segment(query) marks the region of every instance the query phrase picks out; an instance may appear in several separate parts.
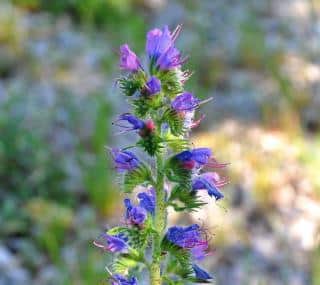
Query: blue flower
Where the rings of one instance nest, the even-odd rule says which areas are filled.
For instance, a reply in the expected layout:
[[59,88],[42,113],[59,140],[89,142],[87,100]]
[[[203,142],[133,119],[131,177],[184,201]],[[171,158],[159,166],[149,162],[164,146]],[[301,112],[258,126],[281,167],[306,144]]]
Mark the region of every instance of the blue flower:
[[171,35],[168,26],[166,26],[161,30],[157,28],[156,28],[148,32],[147,34],[146,51],[149,57],[149,58],[153,58],[156,59],[163,54],[171,47],[173,43]]
[[194,224],[193,225],[185,227],[177,226],[172,227],[168,229],[166,236],[167,239],[174,244],[179,246],[183,248],[191,248],[198,244],[201,240],[200,226]]
[[[138,131],[138,132],[141,137],[145,137],[149,135],[155,130],[155,126],[154,122],[150,119],[145,121],[141,120],[135,116],[129,113],[125,113],[121,115],[120,115],[117,121],[114,122],[114,126],[115,125],[122,128],[123,129],[122,131],[117,133],[118,134],[122,134],[133,131]],[[124,125],[120,123],[123,122],[128,123]]]
[[[145,125],[144,121],[141,120],[135,116],[129,113],[125,113],[121,115],[120,115],[118,119],[115,123],[118,126],[122,128],[126,131],[138,130],[143,129]],[[126,122],[131,126],[122,125],[117,122]]]
[[118,252],[119,253],[127,253],[128,251],[128,246],[124,238],[120,236],[115,235],[115,236],[107,234],[102,234],[99,239],[98,241],[94,241],[94,245],[107,251],[114,253]]
[[183,161],[181,162],[192,160],[192,151],[190,150],[184,150],[186,151],[182,151],[182,152],[177,154],[177,155],[174,157],[180,161]]
[[208,252],[208,242],[205,240],[201,240],[203,241],[199,241],[195,246],[190,249],[192,255],[194,259],[198,260],[202,260],[203,259],[208,255],[207,250]]
[[119,274],[114,274],[111,279],[112,285],[138,285],[137,280],[135,277],[129,278],[128,279],[123,276]]
[[213,277],[208,273],[197,265],[195,264],[193,264],[192,267],[194,271],[195,275],[195,278],[196,276],[197,280],[202,281],[209,281],[213,279]]
[[140,206],[142,207],[148,212],[153,215],[154,215],[155,211],[155,205],[156,201],[155,192],[153,188],[151,188],[149,193],[145,192],[143,192],[139,193],[137,197],[138,197]]
[[201,231],[199,225],[194,224],[186,227],[176,226],[169,228],[166,234],[166,239],[170,242],[182,248],[190,250],[192,257],[199,260],[204,258],[207,255],[208,243],[202,236]]
[[125,70],[127,71],[134,72],[138,71],[141,67],[140,61],[139,60],[135,53],[132,51],[131,50],[127,44],[125,44],[120,47],[120,68]]
[[156,94],[160,92],[161,90],[161,82],[157,77],[153,76],[152,76],[146,84],[145,87],[145,92],[148,93],[146,94],[151,96]]
[[152,30],[148,32],[147,37],[146,47],[146,51],[149,57],[152,61],[156,63],[157,67],[162,70],[169,70],[178,67],[183,64],[184,60],[181,57],[179,50],[174,47],[174,42],[179,32],[181,27],[179,25],[173,33],[170,32],[168,26],[166,26],[161,30],[157,28]]
[[126,210],[126,220],[130,222],[131,224],[136,225],[142,225],[145,221],[147,217],[147,213],[145,209],[143,207],[137,206],[133,206],[131,203],[130,199],[124,199],[124,203],[127,209]]
[[212,151],[208,148],[197,148],[192,150],[192,158],[199,166],[203,166],[207,164],[208,163],[210,158],[212,154]]
[[186,92],[178,96],[172,101],[171,106],[172,108],[178,112],[192,111],[198,107],[200,102],[200,100],[194,96],[192,95],[194,94]]
[[212,153],[210,149],[208,148],[198,148],[191,150],[187,150],[175,155],[175,159],[176,159],[182,163],[182,167],[186,169],[200,168],[208,163]]
[[120,172],[127,171],[131,171],[135,169],[139,166],[140,162],[138,158],[135,155],[135,154],[129,151],[123,151],[116,149],[112,149],[111,153],[115,164],[115,168]]
[[222,199],[224,196],[220,191],[218,187],[221,187],[227,184],[227,180],[223,179],[220,179],[219,175],[217,173],[213,172],[209,172],[200,175],[194,178],[192,182],[192,189],[195,190],[203,190],[203,189],[207,190],[208,194],[211,196],[215,197],[216,200]]
[[159,57],[157,61],[157,66],[162,70],[169,70],[180,66],[184,63],[185,59],[183,59],[182,60],[180,51],[176,48],[172,46],[168,49],[168,50]]

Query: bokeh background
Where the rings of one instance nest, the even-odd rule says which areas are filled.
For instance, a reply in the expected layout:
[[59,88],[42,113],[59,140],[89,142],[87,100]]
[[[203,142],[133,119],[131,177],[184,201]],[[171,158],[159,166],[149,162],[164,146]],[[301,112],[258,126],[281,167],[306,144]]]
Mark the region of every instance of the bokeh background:
[[224,191],[226,199],[218,204],[211,200],[204,210],[188,216],[172,215],[172,222],[201,222],[212,234],[212,254],[205,264],[215,276],[215,285],[320,285],[320,250],[319,246],[320,212],[320,0],[314,0],[82,0],[0,0],[0,285],[104,284],[107,275],[104,269],[111,257],[93,247],[92,241],[103,229],[119,220],[122,197],[105,150],[105,145],[126,144],[127,137],[114,137],[111,122],[116,113],[124,111],[124,99],[115,86],[115,79],[119,76],[117,51],[120,44],[128,42],[139,55],[143,53],[146,30],[156,26],[183,24],[183,30],[177,44],[191,60],[186,65],[195,72],[186,88],[202,98],[213,96],[215,100],[201,110],[208,115],[191,138],[197,146],[211,146],[218,160],[232,162],[228,170],[231,183]]

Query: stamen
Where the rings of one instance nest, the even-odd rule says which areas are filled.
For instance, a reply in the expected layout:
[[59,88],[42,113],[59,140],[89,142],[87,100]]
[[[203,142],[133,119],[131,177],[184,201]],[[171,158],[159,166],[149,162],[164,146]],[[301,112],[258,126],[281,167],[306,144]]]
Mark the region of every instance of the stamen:
[[213,97],[210,97],[206,99],[199,102],[198,105],[199,106],[207,103],[213,100]]
[[182,29],[182,24],[179,24],[172,33],[171,37],[173,42],[176,40],[180,33]]

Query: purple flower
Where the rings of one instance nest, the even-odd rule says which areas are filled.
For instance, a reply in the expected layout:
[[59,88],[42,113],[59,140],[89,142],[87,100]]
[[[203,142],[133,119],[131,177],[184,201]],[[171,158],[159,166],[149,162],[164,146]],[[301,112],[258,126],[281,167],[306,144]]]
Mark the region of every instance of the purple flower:
[[222,199],[225,196],[220,192],[219,188],[227,184],[227,180],[223,179],[220,179],[219,175],[217,173],[213,172],[209,172],[200,175],[193,179],[192,184],[192,189],[195,190],[200,190],[204,189],[207,190],[208,194],[211,196],[215,197],[216,200]]
[[[118,120],[114,123],[118,126],[126,130],[123,132],[126,132],[134,130],[139,130],[144,128],[145,126],[145,125],[144,121],[141,120],[135,116],[129,113],[125,113],[121,115],[120,115]],[[126,122],[130,125],[128,126],[119,124],[119,122]]]
[[171,104],[171,108],[177,112],[184,120],[184,127],[187,129],[194,128],[198,126],[204,118],[206,116],[202,115],[201,115],[199,119],[194,120],[195,113],[195,109],[199,107],[200,105],[212,100],[212,98],[209,98],[205,100],[201,101],[191,93],[187,92],[184,92],[184,93],[178,96],[173,100]]
[[177,154],[177,155],[174,157],[180,161],[183,161],[181,162],[192,160],[192,151],[190,150],[184,150],[186,151],[182,151],[182,152]]
[[128,246],[126,242],[122,237],[118,236],[114,236],[107,234],[102,234],[99,241],[94,241],[94,245],[107,251],[109,251],[113,253],[119,252],[120,253],[127,253],[128,251]]
[[190,250],[190,251],[195,259],[203,259],[207,255],[208,243],[201,235],[201,231],[199,226],[195,224],[185,227],[176,226],[169,228],[166,235],[166,239],[172,243],[182,248]]
[[154,58],[156,59],[167,51],[173,44],[173,40],[170,32],[168,26],[166,26],[161,30],[157,28],[156,28],[148,32],[147,34],[146,51],[149,57],[150,58]]
[[193,225],[185,227],[175,226],[168,229],[166,236],[167,239],[174,244],[179,246],[183,248],[188,248],[188,249],[192,248],[198,244],[202,241],[201,238],[200,228],[198,225],[194,224]]
[[197,148],[192,150],[192,159],[200,166],[206,165],[209,161],[210,158],[212,154],[212,151],[208,148]]
[[213,277],[208,273],[197,265],[195,264],[193,264],[192,267],[194,271],[195,275],[196,278],[200,281],[209,281],[213,279]]
[[192,152],[191,150],[188,150],[184,151],[175,155],[175,159],[176,159],[181,163],[183,168],[185,169],[192,170],[195,166],[195,162],[192,158]]
[[167,25],[161,30],[157,28],[152,30],[148,32],[147,37],[146,47],[146,51],[149,57],[152,61],[156,62],[157,67],[158,67],[162,70],[169,70],[178,67],[184,63],[185,59],[181,59],[181,55],[178,49],[174,48],[174,42],[179,32],[181,27],[179,25],[173,33],[170,33]]
[[129,151],[123,151],[116,149],[112,149],[111,153],[115,164],[116,169],[120,172],[126,171],[130,171],[135,169],[139,166],[140,162],[136,156],[135,155],[135,154]]
[[157,66],[162,70],[168,70],[181,66],[185,61],[185,59],[182,59],[181,56],[180,51],[176,48],[172,46],[169,49],[159,57],[157,61]]
[[127,209],[126,210],[126,220],[128,220],[131,224],[138,225],[142,225],[145,221],[147,217],[147,213],[145,209],[139,206],[133,206],[131,203],[130,199],[126,199],[125,198],[124,203]]
[[183,151],[175,156],[175,158],[181,162],[183,167],[190,170],[196,167],[198,168],[208,164],[211,154],[211,150],[208,148],[195,148],[197,149]]
[[155,204],[156,200],[154,188],[151,188],[149,192],[142,192],[138,194],[139,203],[141,207],[145,209],[145,210],[153,215],[154,215],[155,211]]
[[137,280],[135,277],[128,279],[123,276],[119,274],[116,274],[112,276],[111,283],[113,285],[138,285]]
[[194,259],[199,260],[201,260],[205,258],[208,254],[207,252],[208,248],[208,242],[204,240],[203,240],[193,247],[190,250]]
[[161,90],[161,82],[157,77],[153,76],[152,76],[148,82],[146,83],[145,88],[146,93],[151,96],[152,95],[154,95],[160,92]]
[[135,53],[131,50],[127,44],[125,44],[120,47],[120,68],[125,70],[127,71],[134,72],[138,71],[141,66],[140,62],[138,58]]
[[194,96],[192,95],[194,94],[186,92],[176,97],[171,104],[171,107],[178,112],[181,112],[192,111],[198,107],[200,102],[200,100]]
[[[151,134],[155,129],[155,125],[153,121],[152,120],[148,120],[144,121],[129,113],[125,113],[121,115],[120,115],[118,120],[114,123],[115,125],[120,127],[124,130],[121,131],[116,134],[123,134],[132,131],[138,130],[140,132],[138,132],[141,137],[145,137]],[[121,122],[126,122],[127,124],[125,125],[121,124]]]

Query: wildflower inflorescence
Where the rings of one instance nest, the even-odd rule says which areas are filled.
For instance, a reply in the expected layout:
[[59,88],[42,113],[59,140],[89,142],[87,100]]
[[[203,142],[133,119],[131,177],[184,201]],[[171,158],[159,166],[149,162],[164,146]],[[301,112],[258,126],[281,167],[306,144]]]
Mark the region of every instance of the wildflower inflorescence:
[[[184,90],[184,84],[191,74],[188,70],[181,70],[186,59],[174,45],[181,29],[179,25],[172,33],[166,25],[162,30],[157,28],[147,32],[146,47],[148,62],[146,67],[126,43],[120,47],[120,67],[124,73],[118,81],[120,88],[132,106],[132,112],[121,114],[113,123],[118,129],[117,134],[136,133],[137,141],[133,146],[124,149],[112,148],[110,152],[115,168],[123,180],[123,189],[125,193],[132,193],[135,189],[140,189],[135,198],[124,198],[124,204],[123,225],[109,229],[93,243],[98,247],[117,256],[109,271],[109,283],[113,285],[137,285],[139,271],[145,269],[149,271],[151,285],[169,284],[210,283],[213,277],[196,263],[208,256],[209,250],[209,243],[204,230],[198,225],[167,227],[167,208],[172,206],[175,211],[195,211],[205,204],[198,194],[202,189],[216,200],[223,199],[221,189],[228,181],[216,172],[228,164],[218,163],[209,147],[193,148],[188,139],[190,130],[199,125],[204,115],[195,120],[195,111],[210,99],[202,101],[193,94]],[[150,166],[135,154],[134,147],[140,148],[154,160]]]

